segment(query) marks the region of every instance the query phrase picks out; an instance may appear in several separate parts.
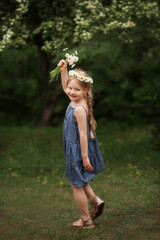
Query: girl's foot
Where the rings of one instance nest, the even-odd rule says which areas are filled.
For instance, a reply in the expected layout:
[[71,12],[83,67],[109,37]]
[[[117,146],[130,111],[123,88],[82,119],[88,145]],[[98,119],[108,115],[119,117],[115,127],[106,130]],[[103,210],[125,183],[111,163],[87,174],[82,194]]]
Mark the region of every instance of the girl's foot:
[[82,222],[81,218],[72,224],[74,225],[72,226],[77,227],[83,227],[83,220]]
[[93,223],[92,218],[91,220],[91,216],[89,219],[85,220],[84,220],[81,218],[75,222],[73,224],[74,227],[81,228],[94,228],[95,226]]
[[90,202],[92,207],[91,210],[91,215],[92,219],[95,219],[99,217],[103,212],[105,202],[102,200],[97,196],[95,196],[93,200]]

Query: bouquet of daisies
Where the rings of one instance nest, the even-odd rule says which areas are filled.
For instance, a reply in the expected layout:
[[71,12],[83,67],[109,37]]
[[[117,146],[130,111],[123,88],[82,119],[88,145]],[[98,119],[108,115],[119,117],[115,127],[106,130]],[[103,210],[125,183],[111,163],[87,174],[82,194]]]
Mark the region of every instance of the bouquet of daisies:
[[[78,56],[77,56],[78,54],[76,50],[75,53],[71,54],[66,53],[65,56],[66,59],[65,60],[71,67],[72,68],[74,67],[76,62],[78,61]],[[58,79],[58,77],[60,73],[60,68],[57,66],[55,69],[50,72],[50,79],[49,83],[51,83],[53,81],[57,81]],[[68,49],[69,48],[65,48],[64,50],[63,48],[63,51],[67,51]]]

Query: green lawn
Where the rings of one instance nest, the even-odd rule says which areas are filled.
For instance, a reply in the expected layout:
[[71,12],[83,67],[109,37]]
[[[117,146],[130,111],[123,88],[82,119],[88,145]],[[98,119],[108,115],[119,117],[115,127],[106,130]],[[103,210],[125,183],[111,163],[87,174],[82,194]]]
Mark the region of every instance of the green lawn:
[[65,161],[63,152],[62,137],[62,127],[58,128],[36,128],[32,129],[26,128],[1,128],[0,151],[0,182],[1,188],[0,201],[1,222],[0,239],[3,240],[52,240],[73,240],[141,240],[145,239],[156,240],[160,240],[160,231],[159,227],[160,221],[159,188],[159,176],[160,152],[156,152],[150,147],[151,131],[151,126],[126,128],[110,124],[104,126],[98,126],[97,133],[99,144],[106,166],[105,171],[96,176],[94,180],[91,184],[97,195],[104,199],[106,203],[103,215],[95,221],[96,229],[76,229],[72,228],[72,223],[80,217],[70,186],[65,176]]

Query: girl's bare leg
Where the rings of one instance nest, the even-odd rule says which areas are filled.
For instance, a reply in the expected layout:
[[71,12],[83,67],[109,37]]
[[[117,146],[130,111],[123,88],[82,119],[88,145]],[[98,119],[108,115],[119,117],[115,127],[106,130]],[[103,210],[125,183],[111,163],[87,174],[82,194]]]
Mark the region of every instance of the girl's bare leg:
[[[88,220],[90,216],[89,213],[88,205],[88,201],[87,197],[83,188],[79,187],[77,187],[71,184],[72,190],[73,188],[73,193],[77,204],[80,210],[81,214],[81,216],[84,220]],[[81,219],[80,219],[78,223],[78,225],[81,225],[79,226],[83,225],[83,223]]]
[[[89,199],[90,203],[91,203],[95,196],[96,196],[91,187],[89,184],[89,183],[83,188],[86,194]],[[91,207],[91,211],[95,211],[96,210],[95,206],[92,205]]]
[[91,187],[89,184],[89,183],[83,188],[86,194],[90,201],[91,202],[95,196],[96,196]]
[[103,211],[104,205],[105,204],[103,200],[101,200],[98,196],[97,197],[94,193],[90,185],[88,183],[84,188],[84,190],[90,201],[91,205],[91,215],[92,219],[96,219],[97,218],[101,215]]

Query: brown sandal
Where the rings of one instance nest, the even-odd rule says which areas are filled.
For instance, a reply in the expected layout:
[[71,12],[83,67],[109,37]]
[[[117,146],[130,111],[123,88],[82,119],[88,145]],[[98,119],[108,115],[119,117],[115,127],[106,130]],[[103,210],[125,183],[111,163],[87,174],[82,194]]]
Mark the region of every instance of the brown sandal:
[[85,220],[82,219],[82,217],[81,217],[82,223],[83,221],[83,226],[79,226],[77,225],[79,220],[77,220],[77,221],[73,223],[73,226],[77,228],[94,228],[95,226],[93,223],[91,216],[89,219]]
[[93,202],[90,202],[93,207],[94,205],[94,209],[91,210],[91,215],[92,219],[95,219],[99,217],[103,212],[105,202],[102,200],[97,196],[95,196],[93,200],[91,201]]

